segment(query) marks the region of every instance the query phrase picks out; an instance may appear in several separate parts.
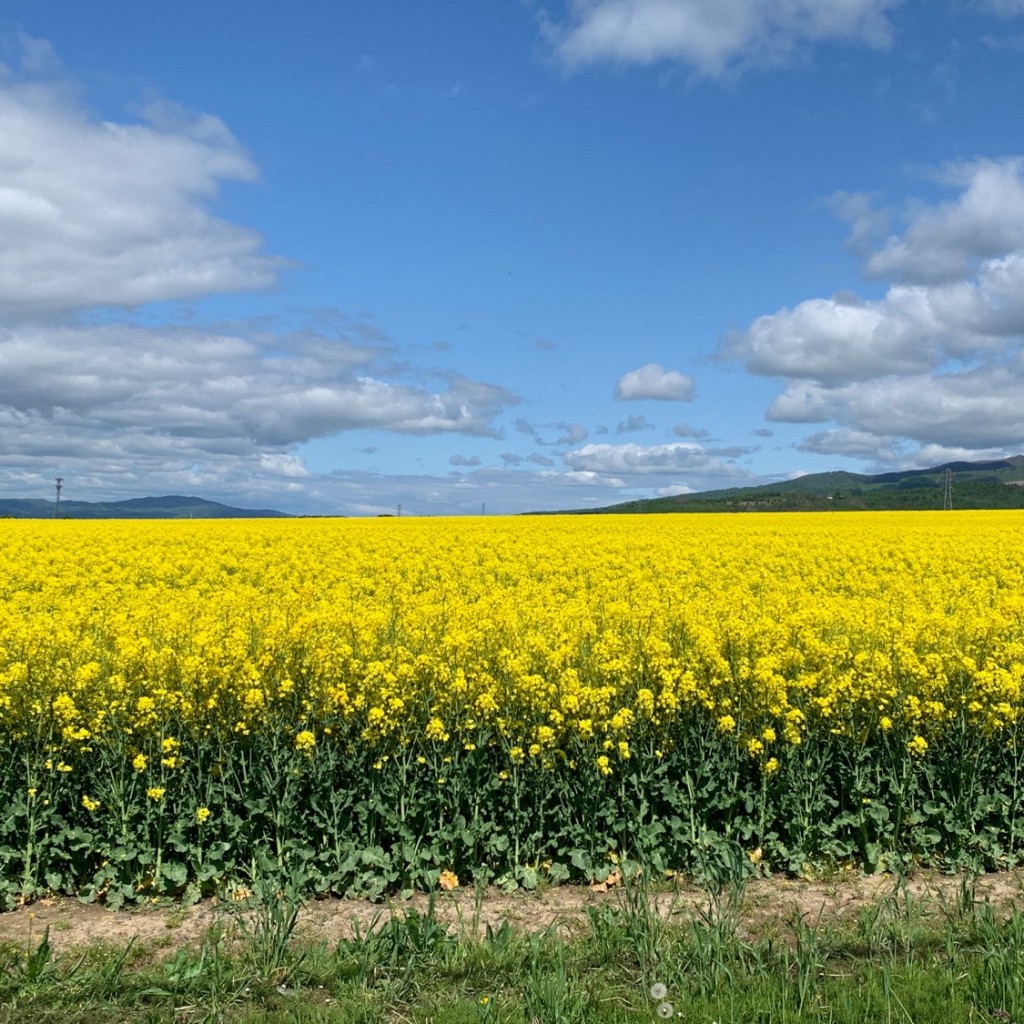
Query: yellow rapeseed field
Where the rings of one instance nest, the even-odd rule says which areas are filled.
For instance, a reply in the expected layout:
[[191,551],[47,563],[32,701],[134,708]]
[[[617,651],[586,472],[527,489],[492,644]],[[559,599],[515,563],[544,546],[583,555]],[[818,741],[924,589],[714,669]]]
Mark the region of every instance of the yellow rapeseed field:
[[[627,775],[637,790],[652,785],[649,762],[675,758],[694,731],[732,750],[755,789],[817,749],[902,751],[892,777],[928,760],[947,735],[972,736],[988,750],[1016,742],[1024,675],[1024,517],[1018,512],[920,513],[867,513],[423,519],[131,522],[7,521],[0,524],[0,745],[10,753],[10,790],[63,786],[64,799],[94,820],[125,794],[124,781],[104,795],[96,764],[139,777],[138,807],[172,805],[197,828],[213,827],[217,786],[232,749],[287,748],[298,771],[312,771],[329,750],[365,759],[364,771],[381,776],[422,766],[435,785],[455,784],[464,765],[504,783],[527,771],[584,774],[610,787]],[[382,784],[360,776],[333,784],[369,789]],[[203,792],[182,793],[189,764]],[[216,740],[217,757],[196,752]]]
[[761,754],[780,742],[798,743],[806,730],[911,726],[925,741],[957,717],[990,732],[1018,719],[1024,669],[1024,518],[1017,512],[903,513],[885,514],[159,522],[5,522],[0,560],[0,721],[6,734],[34,733],[53,720],[64,744],[94,744],[112,732],[162,734],[220,729],[249,734],[290,722],[298,745],[312,747],[335,719],[357,723],[367,744],[420,732],[433,739],[473,733],[482,722],[525,751],[557,747],[568,737],[626,740],[639,722],[659,727],[695,706]]

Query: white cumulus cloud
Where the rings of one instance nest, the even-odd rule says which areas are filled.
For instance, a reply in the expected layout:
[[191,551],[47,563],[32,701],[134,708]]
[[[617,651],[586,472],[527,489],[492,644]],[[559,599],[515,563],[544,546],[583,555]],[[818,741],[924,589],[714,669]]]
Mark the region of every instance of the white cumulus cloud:
[[615,398],[623,400],[653,399],[671,401],[691,401],[694,397],[694,383],[692,377],[672,369],[668,369],[656,363],[650,363],[626,373],[618,379],[615,390]]
[[795,422],[825,422],[831,419],[859,433],[867,432],[886,439],[897,437],[928,444],[966,449],[1016,451],[1024,448],[1024,367],[1019,359],[1008,365],[987,365],[969,371],[928,375],[891,376],[829,389],[812,383],[794,382],[772,401],[768,411],[768,419]]
[[[1021,176],[1024,163],[1020,157],[949,164],[935,175],[938,183],[961,190],[954,199],[932,206],[912,205],[903,234],[890,236],[878,250],[870,254],[865,263],[865,272],[872,278],[930,284],[957,281],[973,274],[983,261],[1000,257],[1024,246],[1024,181]],[[875,211],[867,210],[852,222],[854,233],[864,230],[863,217],[874,218]]]
[[166,105],[151,105],[145,121],[103,121],[76,103],[66,81],[54,74],[53,63],[39,60],[40,44],[25,39],[22,69],[0,77],[0,313],[22,315],[50,314],[96,306],[133,306],[156,301],[187,299],[225,292],[266,288],[274,284],[283,263],[264,254],[259,234],[216,216],[210,209],[222,181],[256,181],[258,170],[221,120],[209,115],[186,115]]
[[829,299],[810,299],[754,320],[748,329],[726,339],[723,353],[741,361],[749,371],[786,381],[768,408],[769,420],[837,425],[806,437],[802,450],[895,462],[915,458],[909,444],[923,451],[1009,452],[1024,449],[1024,158],[1011,157],[947,165],[934,175],[934,181],[955,194],[938,202],[909,202],[902,232],[884,234],[873,204],[845,193],[831,205],[851,223],[851,249],[862,258],[866,275],[890,280],[882,298],[867,300],[844,292]]

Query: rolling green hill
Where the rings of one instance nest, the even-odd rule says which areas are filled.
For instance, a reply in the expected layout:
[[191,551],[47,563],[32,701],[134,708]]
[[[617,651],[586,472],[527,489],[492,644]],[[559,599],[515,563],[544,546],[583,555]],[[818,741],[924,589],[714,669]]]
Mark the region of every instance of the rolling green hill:
[[1024,456],[1018,455],[1007,459],[982,462],[955,462],[927,469],[867,475],[838,471],[806,475],[794,479],[752,487],[741,487],[631,501],[596,509],[565,511],[580,514],[696,512],[944,509],[945,471],[952,471],[952,505],[954,509],[1024,508]]
[[[286,517],[287,513],[266,509],[242,509],[192,496],[164,496],[140,498],[113,502],[92,502],[65,500],[60,501],[60,518],[77,519],[167,519],[256,518]],[[40,499],[0,499],[0,518],[53,518],[55,514],[54,502]]]

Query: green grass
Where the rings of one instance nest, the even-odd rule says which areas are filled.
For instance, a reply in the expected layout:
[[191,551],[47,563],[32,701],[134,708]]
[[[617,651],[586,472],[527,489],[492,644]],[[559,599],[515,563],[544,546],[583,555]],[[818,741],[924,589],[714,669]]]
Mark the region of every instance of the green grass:
[[1024,913],[976,901],[967,882],[955,902],[922,906],[897,882],[888,896],[843,920],[769,919],[760,924],[744,911],[742,882],[724,884],[711,891],[704,910],[656,913],[647,886],[638,878],[626,886],[619,904],[590,908],[588,926],[572,934],[555,930],[529,932],[508,926],[477,928],[467,920],[457,934],[440,923],[433,909],[381,916],[376,926],[334,944],[298,942],[292,936],[299,899],[294,889],[265,887],[243,920],[228,914],[195,946],[166,951],[129,946],[55,955],[47,933],[0,949],[0,1024],[214,1024],[375,1024],[379,1022],[434,1024],[641,1024],[667,1017],[690,1024],[825,1024],[995,1022],[1024,1024]]

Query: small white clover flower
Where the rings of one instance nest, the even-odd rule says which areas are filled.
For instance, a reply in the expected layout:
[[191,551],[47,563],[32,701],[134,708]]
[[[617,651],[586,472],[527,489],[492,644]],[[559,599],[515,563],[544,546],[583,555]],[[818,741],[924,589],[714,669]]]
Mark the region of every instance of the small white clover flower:
[[672,1004],[668,1002],[661,1002],[656,1011],[658,1018],[667,1019],[673,1017],[674,1009]]
[[653,1000],[657,1001],[664,1000],[667,994],[667,987],[661,983],[654,983],[650,988],[650,995]]

